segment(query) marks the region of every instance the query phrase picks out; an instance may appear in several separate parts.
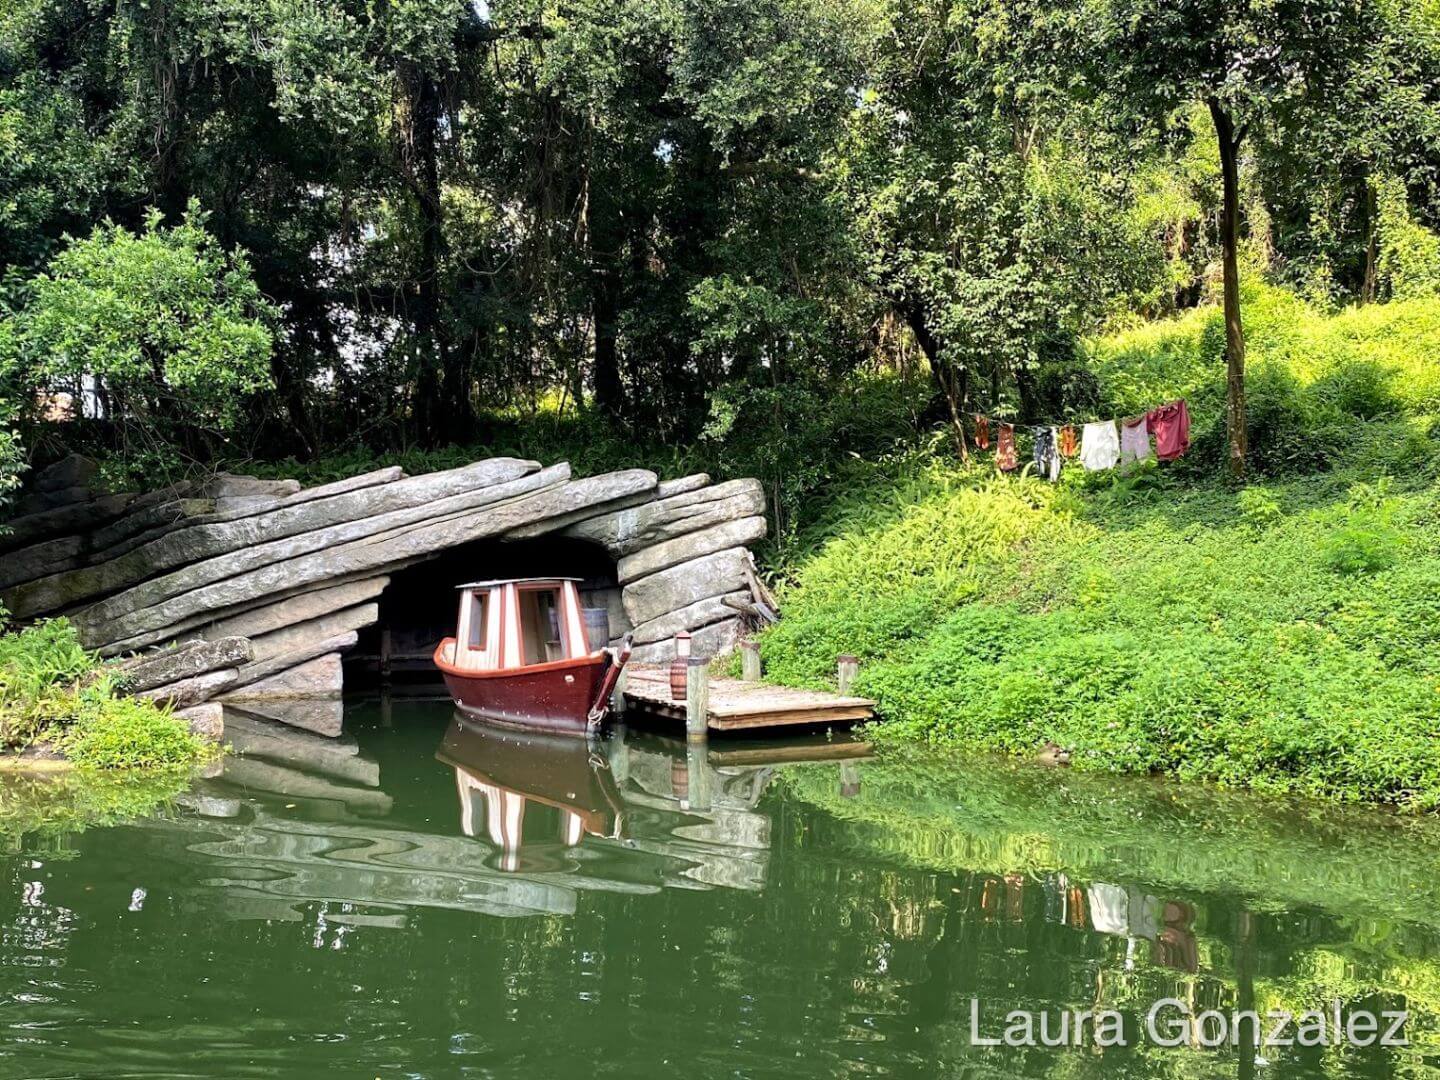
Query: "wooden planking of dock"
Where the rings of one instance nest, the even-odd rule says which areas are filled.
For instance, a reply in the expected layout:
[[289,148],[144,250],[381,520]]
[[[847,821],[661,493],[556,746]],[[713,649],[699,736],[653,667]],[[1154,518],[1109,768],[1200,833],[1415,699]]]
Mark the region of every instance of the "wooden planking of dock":
[[[709,679],[707,727],[717,732],[799,725],[849,724],[869,720],[873,715],[875,702],[864,698],[775,686],[712,675]],[[686,717],[686,700],[672,700],[668,667],[630,666],[626,673],[625,697],[627,705],[647,713],[683,722]]]

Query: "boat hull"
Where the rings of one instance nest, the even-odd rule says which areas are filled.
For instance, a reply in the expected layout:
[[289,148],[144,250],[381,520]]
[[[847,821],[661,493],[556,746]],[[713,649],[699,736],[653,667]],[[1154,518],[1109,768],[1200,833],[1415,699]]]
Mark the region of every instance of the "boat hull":
[[468,714],[493,722],[530,730],[585,737],[589,729],[588,717],[612,660],[608,653],[603,652],[582,657],[517,668],[474,672],[459,669],[447,662],[442,654],[449,639],[436,650],[435,659],[454,703]]

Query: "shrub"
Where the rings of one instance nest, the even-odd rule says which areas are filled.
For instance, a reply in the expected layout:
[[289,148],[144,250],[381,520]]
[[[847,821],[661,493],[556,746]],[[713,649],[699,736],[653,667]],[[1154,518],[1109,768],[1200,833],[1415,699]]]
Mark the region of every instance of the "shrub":
[[128,768],[190,764],[211,752],[205,742],[190,731],[188,724],[148,701],[118,696],[114,681],[81,645],[73,627],[66,619],[46,620],[12,633],[0,634],[0,750],[24,746],[46,737],[78,764],[95,768]]
[[0,749],[28,744],[49,724],[65,718],[66,700],[71,684],[94,669],[96,661],[80,645],[74,630],[66,619],[44,620],[14,633],[0,634]]
[[819,686],[832,676],[836,654],[857,651],[863,662],[855,689],[877,699],[880,739],[1032,755],[1052,740],[1070,749],[1077,769],[1167,774],[1193,780],[1426,809],[1440,806],[1440,586],[1440,518],[1433,511],[1437,489],[1407,477],[1349,484],[1323,476],[1242,490],[1181,485],[1160,468],[1113,480],[1082,479],[1063,498],[1050,486],[958,472],[907,487],[914,499],[899,508],[875,499],[868,514],[857,506],[835,523],[836,535],[796,571],[784,597],[785,619],[761,640],[770,676]]
[[84,767],[107,769],[185,765],[203,759],[210,751],[208,744],[192,732],[185,721],[143,700],[111,696],[94,687],[79,693],[76,717],[60,739],[59,745],[69,759]]

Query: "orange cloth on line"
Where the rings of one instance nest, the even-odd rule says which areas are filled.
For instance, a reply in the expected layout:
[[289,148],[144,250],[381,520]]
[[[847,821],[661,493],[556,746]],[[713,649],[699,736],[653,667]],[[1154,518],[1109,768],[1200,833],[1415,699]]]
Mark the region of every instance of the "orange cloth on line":
[[1059,429],[1059,451],[1062,457],[1073,458],[1078,452],[1078,443],[1076,430],[1073,425],[1065,425]]
[[998,444],[996,454],[996,461],[998,468],[1002,471],[1012,471],[1017,468],[1018,462],[1013,424],[1001,423],[999,429]]
[[975,446],[981,450],[987,450],[990,446],[990,426],[988,417],[977,414],[974,416],[975,426]]

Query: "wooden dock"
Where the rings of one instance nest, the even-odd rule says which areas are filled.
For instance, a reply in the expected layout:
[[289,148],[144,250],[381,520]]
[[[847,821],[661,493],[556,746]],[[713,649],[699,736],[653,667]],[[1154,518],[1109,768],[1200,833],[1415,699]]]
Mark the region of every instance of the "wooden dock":
[[[789,688],[713,676],[709,678],[707,726],[712,731],[731,731],[803,725],[851,724],[871,719],[875,702],[864,698]],[[627,707],[684,723],[686,716],[686,702],[671,698],[668,667],[631,666],[627,668],[625,691]]]

